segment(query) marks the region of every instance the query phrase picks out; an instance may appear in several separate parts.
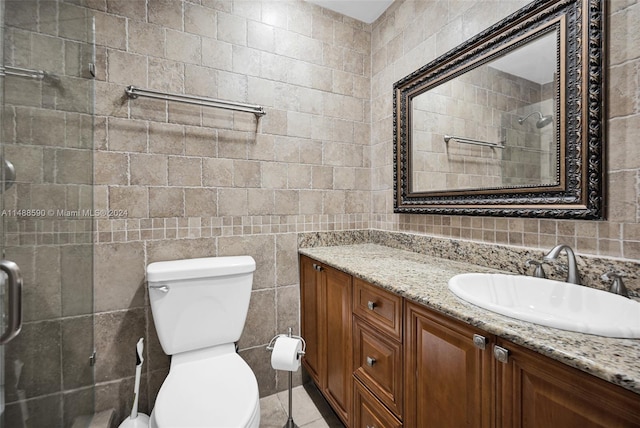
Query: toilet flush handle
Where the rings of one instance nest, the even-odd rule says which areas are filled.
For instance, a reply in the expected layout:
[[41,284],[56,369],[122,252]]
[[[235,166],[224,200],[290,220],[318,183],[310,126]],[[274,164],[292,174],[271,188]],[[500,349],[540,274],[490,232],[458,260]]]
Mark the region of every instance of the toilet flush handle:
[[160,291],[163,293],[168,293],[170,289],[168,285],[164,285],[150,285],[149,288],[152,289]]

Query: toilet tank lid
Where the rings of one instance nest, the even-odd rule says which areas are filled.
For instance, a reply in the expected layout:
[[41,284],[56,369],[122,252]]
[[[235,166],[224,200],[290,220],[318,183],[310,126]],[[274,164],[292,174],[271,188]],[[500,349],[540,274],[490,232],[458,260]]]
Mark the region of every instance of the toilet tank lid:
[[157,262],[152,263],[147,266],[147,278],[148,282],[153,282],[223,276],[255,272],[256,265],[255,260],[250,256],[228,256],[226,257],[216,257],[198,258]]

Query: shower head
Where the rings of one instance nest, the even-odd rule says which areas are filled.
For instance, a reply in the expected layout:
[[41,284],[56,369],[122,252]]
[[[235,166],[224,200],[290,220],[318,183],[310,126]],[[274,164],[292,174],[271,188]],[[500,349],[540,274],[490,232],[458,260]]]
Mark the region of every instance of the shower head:
[[544,127],[548,125],[553,122],[553,117],[554,116],[550,115],[543,116],[541,112],[537,111],[536,111],[526,115],[528,116],[520,117],[517,122],[521,125],[531,116],[536,114],[540,117],[536,123],[536,127],[539,129]]

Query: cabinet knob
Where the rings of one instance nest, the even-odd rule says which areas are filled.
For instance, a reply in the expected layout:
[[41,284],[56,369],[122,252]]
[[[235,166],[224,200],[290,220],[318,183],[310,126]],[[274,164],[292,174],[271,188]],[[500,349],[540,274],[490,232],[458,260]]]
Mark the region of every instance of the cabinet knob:
[[375,302],[371,301],[368,301],[367,304],[368,309],[371,310],[375,310],[373,309],[377,306]]
[[366,364],[370,367],[371,367],[376,363],[376,359],[372,357],[367,356],[366,360]]
[[313,266],[313,268],[317,271],[322,271],[323,269],[324,268],[320,265],[314,263]]
[[486,349],[486,345],[487,341],[485,337],[474,333],[473,338],[473,342],[474,346],[482,350]]
[[500,362],[504,363],[508,363],[509,355],[509,351],[506,349],[496,345],[494,347],[494,357]]

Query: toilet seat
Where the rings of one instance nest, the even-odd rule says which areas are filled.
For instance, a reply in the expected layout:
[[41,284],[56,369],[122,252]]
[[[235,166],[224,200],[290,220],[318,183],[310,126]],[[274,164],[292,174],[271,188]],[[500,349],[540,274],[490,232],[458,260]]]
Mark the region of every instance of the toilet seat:
[[222,428],[258,428],[260,416],[258,385],[254,374],[245,361],[237,353],[233,352],[211,358],[174,364],[173,361],[169,374],[163,384],[157,397],[151,420],[151,428],[217,427]]

